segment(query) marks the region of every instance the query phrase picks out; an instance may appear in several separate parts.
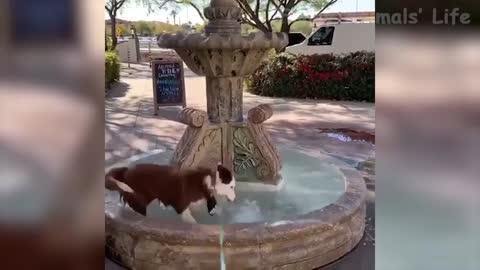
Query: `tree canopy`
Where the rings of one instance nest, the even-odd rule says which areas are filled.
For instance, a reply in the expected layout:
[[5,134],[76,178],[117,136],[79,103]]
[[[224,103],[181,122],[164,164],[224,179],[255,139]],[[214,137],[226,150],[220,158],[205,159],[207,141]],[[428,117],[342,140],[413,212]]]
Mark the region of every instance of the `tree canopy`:
[[[236,0],[243,12],[242,22],[252,26],[264,32],[280,31],[281,32],[290,32],[292,25],[298,22],[306,21],[310,21],[313,19],[308,16],[302,15],[303,12],[315,10],[317,14],[323,11],[337,2],[337,0]],[[277,22],[280,22],[280,28],[278,29],[273,28],[277,25]]]
[[[259,30],[265,32],[271,32],[275,31],[286,32],[301,32],[306,35],[310,34],[312,30],[312,17],[303,14],[313,11],[317,14],[323,11],[337,2],[339,0],[235,0],[243,11],[242,24],[242,32],[246,33]],[[192,7],[204,22],[195,25],[193,29],[198,32],[203,32],[206,20],[203,14],[203,10],[210,2],[210,0],[105,0],[105,8],[110,16],[112,23],[110,33],[114,32],[118,34],[123,35],[128,32],[129,26],[121,26],[117,31],[116,26],[116,18],[119,11],[125,4],[129,2],[145,6],[149,12],[154,12],[160,10],[170,10],[169,15],[175,18],[178,14],[178,7]],[[146,35],[152,35],[164,32],[170,32],[187,31],[188,27],[173,25],[176,23],[174,19],[174,24],[155,22],[137,22],[133,23],[139,34]],[[116,44],[116,35],[112,35],[114,47]]]
[[[303,12],[310,11],[314,11],[318,14],[337,2],[339,0],[235,0],[243,11],[242,24],[246,24],[264,32],[270,32],[274,31],[289,32],[294,24],[301,22],[312,21],[311,17],[302,15]],[[196,10],[201,19],[205,21],[203,14],[203,9],[209,4],[209,0],[136,0],[148,8],[149,12],[153,12],[156,9],[160,9],[175,6],[190,6]],[[301,28],[303,29],[310,24],[303,23]],[[280,26],[277,30],[278,25]]]

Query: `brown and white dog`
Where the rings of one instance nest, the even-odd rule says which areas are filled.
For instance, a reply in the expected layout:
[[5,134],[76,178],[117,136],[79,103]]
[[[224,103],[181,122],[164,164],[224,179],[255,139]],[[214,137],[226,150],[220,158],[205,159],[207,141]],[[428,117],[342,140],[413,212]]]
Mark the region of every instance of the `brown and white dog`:
[[173,166],[150,164],[138,164],[130,168],[124,167],[111,169],[105,176],[105,187],[110,190],[118,191],[123,201],[129,205],[134,210],[142,215],[146,216],[146,208],[153,200],[157,199],[166,206],[172,206],[185,222],[196,223],[191,213],[190,206],[199,202],[206,201],[208,213],[213,216],[217,202],[214,195],[224,196],[230,201],[234,201],[235,197],[235,188],[236,182],[231,172],[219,163],[215,173],[209,169],[201,168],[182,170]]

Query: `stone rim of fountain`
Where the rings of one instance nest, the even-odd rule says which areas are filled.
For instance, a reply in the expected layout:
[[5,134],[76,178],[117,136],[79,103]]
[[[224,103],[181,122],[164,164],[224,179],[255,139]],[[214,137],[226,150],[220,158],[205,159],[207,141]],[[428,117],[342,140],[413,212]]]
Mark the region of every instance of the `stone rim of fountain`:
[[[315,223],[321,221],[322,225],[334,224],[342,221],[343,218],[356,212],[362,205],[365,201],[367,194],[367,190],[362,177],[355,169],[343,168],[338,168],[345,177],[345,192],[335,201],[322,208],[300,215],[271,223],[263,222],[225,224],[224,227],[227,231],[229,227],[234,228],[239,227],[246,228],[244,227],[256,228],[259,226],[269,226],[276,223],[286,222],[285,225],[276,225],[272,227],[288,226],[297,228],[308,227]],[[179,231],[185,231],[184,238],[189,239],[188,235],[196,228],[201,229],[194,231],[205,233],[202,229],[213,228],[218,229],[218,224],[192,224],[169,221],[149,220],[142,216],[132,211],[127,217],[114,215],[110,212],[106,213],[106,217],[120,223],[123,221],[135,222],[132,228],[139,229],[146,233],[168,233],[169,229],[174,228],[175,234]],[[215,236],[215,242],[218,238],[218,230],[215,235],[210,235],[206,234],[197,239],[202,241],[209,240],[210,236]],[[293,219],[297,224],[287,222]],[[169,225],[174,226],[168,229],[164,226]],[[335,214],[331,215],[334,209]],[[117,208],[123,207],[116,205]]]
[[[367,190],[364,181],[359,172],[352,168],[339,168],[345,178],[345,192],[335,201],[324,207],[305,214],[274,222],[260,222],[228,224],[224,225],[224,247],[227,260],[227,267],[239,264],[238,258],[245,256],[242,252],[246,249],[250,249],[253,253],[247,256],[257,264],[268,267],[291,264],[296,266],[301,265],[313,268],[322,266],[341,257],[355,247],[363,236],[365,223]],[[194,248],[218,250],[212,252],[214,259],[218,261],[219,247],[218,243],[219,235],[218,225],[212,224],[190,224],[146,218],[132,211],[123,211],[118,216],[118,210],[122,207],[117,204],[113,205],[106,202],[105,207],[105,213],[108,250],[116,252],[121,259],[120,264],[137,269],[144,269],[140,265],[146,261],[155,261],[155,253],[148,255],[143,254],[138,247],[148,245],[154,250],[169,247],[179,247],[179,251],[174,252],[167,256],[166,260],[172,260],[171,256],[178,253],[184,256],[193,256],[192,260],[197,264],[207,262],[212,258],[207,256],[195,257]],[[169,262],[176,267],[187,267],[179,262]],[[295,247],[303,251],[301,253],[290,249]],[[122,245],[116,239],[124,239]]]

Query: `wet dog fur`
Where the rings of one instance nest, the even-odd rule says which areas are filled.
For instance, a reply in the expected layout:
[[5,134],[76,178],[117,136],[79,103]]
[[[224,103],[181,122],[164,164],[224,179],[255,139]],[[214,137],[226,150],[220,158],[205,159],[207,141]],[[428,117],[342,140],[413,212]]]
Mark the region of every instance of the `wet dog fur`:
[[105,187],[110,190],[118,191],[122,200],[134,210],[142,215],[146,216],[147,212],[147,207],[153,200],[157,199],[166,206],[170,206],[174,208],[177,213],[181,215],[183,220],[190,223],[197,223],[191,214],[190,207],[191,205],[200,201],[206,201],[207,211],[212,215],[214,214],[216,203],[215,195],[224,196],[230,201],[235,200],[235,179],[229,170],[220,164],[218,164],[215,172],[205,168],[201,168],[182,170],[176,167],[164,165],[150,164],[137,164],[130,168],[126,167],[113,168],[105,175]]

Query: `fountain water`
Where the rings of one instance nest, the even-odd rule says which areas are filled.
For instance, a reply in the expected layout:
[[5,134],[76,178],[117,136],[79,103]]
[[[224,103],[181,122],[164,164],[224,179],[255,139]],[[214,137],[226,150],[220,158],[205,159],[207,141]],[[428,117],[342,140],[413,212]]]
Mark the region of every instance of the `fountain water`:
[[[237,181],[256,182],[256,186],[278,186],[283,183],[282,188],[274,192],[259,188],[243,190],[241,183],[237,184],[237,200],[231,204],[222,203],[221,226],[218,217],[211,217],[204,211],[198,213],[195,217],[199,224],[182,224],[172,209],[165,209],[152,202],[148,209],[148,217],[141,216],[121,204],[117,194],[107,191],[105,196],[107,255],[119,263],[133,269],[219,269],[221,261],[219,254],[223,255],[227,269],[313,269],[339,258],[352,249],[361,239],[364,229],[366,187],[357,170],[336,167],[321,159],[303,154],[294,149],[281,148],[279,152],[261,124],[272,116],[272,109],[264,103],[248,111],[247,120],[243,120],[242,101],[243,78],[254,71],[271,48],[283,48],[288,42],[284,33],[254,33],[246,36],[240,35],[240,24],[241,10],[234,0],[213,0],[204,12],[209,21],[205,34],[165,34],[159,37],[159,46],[173,48],[194,73],[207,76],[207,112],[189,108],[183,109],[180,119],[188,126],[174,153],[162,150],[131,158],[113,166],[119,166],[141,163],[176,164],[182,167],[213,166],[219,161],[234,171]],[[280,158],[280,153],[284,162],[283,167]]]

